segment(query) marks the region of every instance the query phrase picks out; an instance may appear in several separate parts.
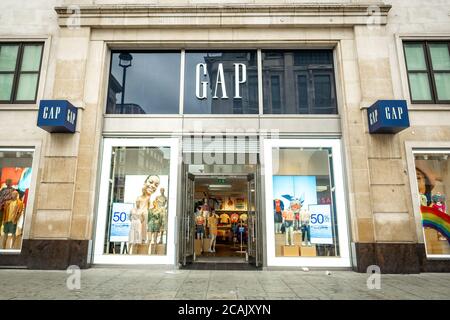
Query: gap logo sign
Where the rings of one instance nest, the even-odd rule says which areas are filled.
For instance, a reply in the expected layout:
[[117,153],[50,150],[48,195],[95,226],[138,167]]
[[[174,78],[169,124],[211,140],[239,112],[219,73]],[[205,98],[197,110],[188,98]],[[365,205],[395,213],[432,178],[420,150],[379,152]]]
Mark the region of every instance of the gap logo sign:
[[396,133],[402,131],[410,126],[407,105],[406,100],[379,100],[368,108],[367,115],[368,113],[368,119],[369,131],[371,134],[378,133],[384,134],[391,133]]
[[74,133],[76,128],[77,114],[77,108],[70,103],[69,101],[65,100],[40,100],[37,126],[51,133]]

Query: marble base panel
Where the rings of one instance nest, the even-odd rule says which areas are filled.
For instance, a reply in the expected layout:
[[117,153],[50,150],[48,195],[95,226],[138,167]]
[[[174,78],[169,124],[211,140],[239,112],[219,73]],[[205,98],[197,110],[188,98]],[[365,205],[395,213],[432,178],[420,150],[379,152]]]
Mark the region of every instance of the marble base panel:
[[354,243],[354,251],[356,263],[353,267],[354,272],[366,273],[369,266],[374,265],[379,266],[382,274],[405,274],[425,272],[450,272],[450,259],[433,260],[426,258],[425,247],[423,244],[407,244],[385,243]]
[[4,253],[0,254],[0,267],[19,267],[31,269],[54,270],[65,270],[68,266],[75,265],[83,269],[89,268],[88,257],[88,252],[89,240],[33,240],[24,239],[20,254],[14,253]]

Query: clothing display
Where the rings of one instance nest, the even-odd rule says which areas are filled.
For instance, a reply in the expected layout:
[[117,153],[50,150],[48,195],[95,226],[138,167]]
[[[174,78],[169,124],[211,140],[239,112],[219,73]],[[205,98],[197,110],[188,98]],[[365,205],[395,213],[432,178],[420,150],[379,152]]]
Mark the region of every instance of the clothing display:
[[211,215],[207,220],[209,231],[210,234],[217,235],[217,228],[218,216],[216,215]]
[[17,187],[22,176],[22,174],[24,170],[24,168],[18,167],[4,167],[6,168],[2,168],[1,173],[0,184],[0,188],[6,186],[6,182],[9,178],[12,182],[12,186]]
[[205,232],[205,228],[204,223],[205,225],[205,219],[202,212],[198,212],[200,213],[195,216],[196,229],[196,233],[198,234],[202,234],[202,236]]
[[4,206],[7,201],[12,200],[14,196],[13,193],[14,190],[11,186],[10,188],[6,187],[0,190],[0,226],[2,225],[4,213]]
[[290,210],[285,210],[282,215],[284,220],[285,234],[285,245],[294,245],[293,233],[294,229],[294,225],[295,215],[293,211],[289,209]]
[[132,244],[141,244],[143,241],[142,225],[143,215],[142,209],[139,209],[133,208],[130,213],[130,217],[131,223],[129,233],[129,243]]
[[148,231],[151,232],[159,232],[162,226],[162,220],[163,220],[161,215],[159,209],[150,209],[148,215]]
[[304,209],[303,208],[300,212],[300,218],[302,237],[302,241],[304,245],[305,238],[307,239],[308,243],[308,245],[311,245],[310,240],[311,242],[310,221],[310,213],[308,210]]
[[241,214],[239,218],[241,222],[246,223],[248,219],[248,215],[244,213],[242,214]]
[[225,224],[229,224],[230,222],[230,216],[228,214],[224,213],[220,215],[220,223]]
[[22,173],[20,180],[18,183],[18,190],[22,192],[25,192],[26,189],[30,188],[32,172],[31,168],[25,168]]

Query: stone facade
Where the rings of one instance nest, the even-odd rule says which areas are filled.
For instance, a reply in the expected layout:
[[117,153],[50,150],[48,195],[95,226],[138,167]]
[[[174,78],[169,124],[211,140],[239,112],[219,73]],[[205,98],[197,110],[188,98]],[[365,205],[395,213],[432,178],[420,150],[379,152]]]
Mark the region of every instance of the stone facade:
[[[38,173],[31,213],[26,217],[23,249],[19,256],[0,255],[0,265],[23,265],[33,268],[64,268],[73,263],[88,267],[89,243],[92,239],[95,221],[102,134],[143,133],[171,134],[174,127],[189,133],[199,119],[192,117],[175,116],[162,120],[158,117],[138,118],[132,127],[117,129],[118,118],[104,116],[107,75],[110,48],[215,48],[282,47],[293,48],[323,46],[335,48],[339,117],[325,118],[330,123],[319,133],[314,117],[294,117],[287,119],[268,117],[243,118],[230,125],[236,128],[279,129],[282,134],[308,134],[342,135],[344,150],[350,235],[353,246],[354,269],[363,273],[370,264],[380,265],[382,272],[450,271],[449,261],[428,261],[425,256],[422,233],[418,231],[416,214],[413,208],[405,142],[450,142],[450,105],[412,105],[408,103],[411,127],[395,135],[369,135],[366,108],[379,99],[410,99],[402,43],[402,39],[450,39],[450,4],[446,0],[344,1],[318,1],[312,6],[309,1],[297,0],[272,1],[146,0],[123,1],[117,0],[47,0],[38,2],[3,0],[0,7],[0,41],[39,39],[45,43],[37,101],[44,99],[67,99],[80,109],[77,130],[73,135],[47,133],[36,127],[37,105],[0,105],[0,118],[11,126],[0,126],[0,146],[33,145],[39,150]],[[217,130],[218,120],[201,118],[206,133]],[[369,19],[368,10],[377,10],[375,25]],[[20,128],[11,139],[11,127]],[[223,116],[224,129],[231,124]],[[296,131],[300,123],[304,131]],[[79,9],[80,17],[72,15]]]

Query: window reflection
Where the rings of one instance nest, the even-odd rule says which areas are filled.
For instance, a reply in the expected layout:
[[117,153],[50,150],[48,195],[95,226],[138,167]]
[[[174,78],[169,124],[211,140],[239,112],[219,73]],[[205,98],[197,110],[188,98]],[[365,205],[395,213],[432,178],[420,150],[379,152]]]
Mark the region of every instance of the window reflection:
[[180,68],[181,52],[143,52],[123,51],[112,53],[106,113],[110,114],[179,114]]
[[332,50],[299,50],[283,51],[262,51],[263,77],[264,114],[337,114],[337,109],[334,78]]

